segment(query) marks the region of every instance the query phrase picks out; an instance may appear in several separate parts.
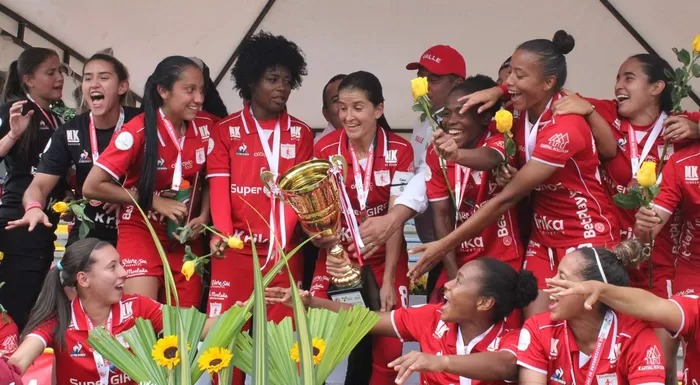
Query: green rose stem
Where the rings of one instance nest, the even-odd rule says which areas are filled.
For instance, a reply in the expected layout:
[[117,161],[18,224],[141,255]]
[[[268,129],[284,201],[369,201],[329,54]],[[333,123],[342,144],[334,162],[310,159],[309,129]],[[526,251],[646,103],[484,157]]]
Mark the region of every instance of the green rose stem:
[[[654,245],[654,241],[653,230],[648,232],[649,243],[643,245],[642,253],[647,257],[648,263],[649,285],[650,290],[653,286],[653,264],[651,256],[653,249]],[[653,196],[650,192],[648,187],[642,187],[641,190],[645,208],[651,209],[651,201],[653,200]]]
[[[439,157],[439,162],[448,190],[451,199],[455,207],[455,211],[459,211],[459,206],[454,193],[452,189],[447,175],[446,168],[446,160],[440,155],[433,141],[433,147],[436,153]],[[430,103],[426,95],[420,97],[417,101],[425,113],[434,134],[437,130],[437,122],[432,118]]]

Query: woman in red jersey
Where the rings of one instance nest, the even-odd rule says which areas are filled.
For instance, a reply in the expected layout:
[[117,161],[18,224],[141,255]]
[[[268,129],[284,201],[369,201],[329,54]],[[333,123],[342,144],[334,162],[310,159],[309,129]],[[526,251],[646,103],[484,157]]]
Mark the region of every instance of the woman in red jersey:
[[[531,273],[526,271],[518,272],[504,262],[489,257],[480,257],[466,264],[460,268],[455,278],[445,284],[445,303],[397,309],[390,312],[379,312],[380,320],[369,333],[376,335],[398,338],[402,341],[415,341],[420,344],[421,352],[412,352],[393,361],[387,365],[398,373],[394,383],[404,384],[413,372],[421,372],[421,384],[430,385],[463,383],[471,380],[473,385],[504,384],[517,378],[516,351],[519,330],[509,330],[503,319],[515,309],[521,309],[537,297],[537,283]],[[302,299],[307,307],[324,308],[334,311],[350,307],[350,305],[324,299],[302,292]],[[266,300],[276,303],[283,302],[291,305],[289,289],[271,288],[266,291]]]
[[[192,60],[180,56],[171,56],[161,61],[146,82],[143,106],[145,112],[125,124],[96,162],[84,183],[83,194],[89,198],[123,205],[118,216],[118,237],[117,246],[128,275],[124,292],[141,294],[153,299],[162,299],[163,266],[155,244],[141,214],[133,205],[132,195],[146,213],[167,253],[168,262],[174,274],[181,307],[199,306],[201,299],[201,279],[197,274],[188,280],[180,273],[185,247],[167,233],[167,221],[183,222],[188,215],[187,205],[169,197],[183,185],[194,183],[198,173],[203,172],[208,151],[211,147],[208,128],[213,126],[211,119],[199,116],[203,98],[203,83],[202,72]],[[201,214],[193,217],[187,224],[197,236],[200,224],[209,222],[208,194],[202,194]],[[125,178],[123,187],[112,182]],[[197,245],[193,244],[194,253],[199,253]]]
[[[477,75],[468,78],[454,87],[449,93],[441,125],[444,131],[436,135],[436,145],[428,147],[426,161],[430,171],[426,177],[427,195],[434,213],[433,220],[437,240],[448,235],[457,225],[473,215],[476,210],[499,192],[492,170],[502,164],[505,158],[503,134],[491,134],[490,126],[493,116],[500,106],[496,105],[482,114],[478,114],[473,110],[460,114],[462,103],[457,99],[474,92],[492,87],[497,84],[489,77],[482,75]],[[480,256],[489,256],[502,260],[518,270],[522,267],[523,252],[517,227],[517,214],[514,209],[503,214],[499,220],[486,228],[475,237],[464,241],[455,250],[448,252],[443,261],[444,268],[436,284],[437,290],[456,276],[457,270],[466,263]],[[453,157],[445,155],[443,149],[450,146],[459,153]],[[436,289],[430,302],[440,302],[442,297]],[[441,171],[440,156],[446,156],[445,172]],[[454,199],[459,203],[459,209],[455,215]],[[444,135],[446,140],[442,145],[438,145]],[[450,190],[456,195],[453,199],[450,195]],[[521,325],[518,318],[516,328]]]
[[[335,155],[341,155],[346,159],[348,167],[345,188],[352,205],[351,209],[357,222],[361,223],[365,218],[385,215],[414,172],[413,165],[413,149],[407,141],[391,131],[384,115],[384,99],[380,82],[372,73],[361,71],[347,75],[339,85],[340,118],[344,125],[344,129],[335,131],[322,138],[314,147],[315,158],[328,159]],[[386,245],[369,257],[363,260],[369,267],[378,285],[381,311],[385,311],[408,306],[408,281],[406,277],[408,260],[403,232],[398,230],[390,238]],[[370,384],[385,384],[391,382],[394,374],[386,365],[401,355],[402,346],[399,340],[383,337],[373,337],[373,368]],[[319,256],[311,286],[311,294],[328,299],[329,272],[326,267],[326,250],[322,249]],[[341,237],[344,246],[348,246],[356,235],[352,233],[350,225],[343,219]],[[328,258],[328,263],[337,266],[336,258]]]
[[[550,384],[597,384],[620,385],[663,384],[665,376],[664,360],[655,334],[648,324],[611,309],[601,304],[596,304],[584,311],[584,296],[562,296],[554,294],[550,299],[549,312],[536,315],[526,321],[521,332],[518,345],[519,382],[525,384],[543,385]],[[622,242],[613,250],[585,247],[567,254],[559,264],[556,278],[577,283],[583,281],[597,281],[614,285],[626,286],[630,283],[625,266],[642,262],[642,245],[636,240]]]
[[[601,174],[610,194],[625,193],[630,185],[634,183],[637,171],[645,160],[659,164],[665,142],[668,141],[667,158],[692,142],[687,139],[700,139],[700,132],[697,124],[698,114],[687,113],[677,116],[669,116],[672,106],[672,85],[665,74],[671,67],[664,59],[652,54],[639,54],[629,57],[619,68],[614,90],[616,99],[610,100],[584,99],[570,92],[553,105],[554,114],[576,113],[585,116],[591,126],[602,161]],[[655,238],[655,245],[649,263],[629,271],[632,286],[646,289],[661,297],[668,298],[674,293],[678,294],[689,289],[688,284],[695,281],[695,273],[687,259],[677,259],[682,222],[681,213],[677,210],[668,219],[667,223]],[[666,330],[658,328],[657,333],[662,343],[667,363],[667,384],[673,384],[677,381],[675,358],[678,348],[678,342],[674,342]],[[627,239],[634,235],[635,210],[628,210],[615,206],[615,213],[620,223],[621,239]],[[674,279],[677,268],[681,270],[681,274]],[[595,123],[603,120],[604,124]]]
[[[601,183],[598,168],[599,163],[589,126],[580,115],[553,116],[550,105],[561,97],[561,89],[566,79],[566,61],[564,55],[573,49],[574,39],[563,31],[558,31],[552,41],[543,39],[531,40],[520,45],[513,54],[511,61],[512,71],[503,86],[469,95],[463,111],[486,101],[479,111],[486,109],[501,97],[508,89],[515,109],[522,112],[514,124],[513,132],[518,148],[517,160],[521,168],[499,194],[490,200],[454,231],[441,240],[417,247],[411,252],[424,252],[420,260],[412,270],[412,278],[417,278],[430,266],[443,257],[446,252],[478,233],[495,221],[521,199],[534,191],[532,199],[534,226],[525,257],[525,268],[532,271],[538,279],[540,288],[544,288],[544,278],[553,276],[560,259],[569,251],[580,247],[613,245],[619,236],[616,218],[610,215],[613,203]],[[546,310],[547,296],[541,293],[537,300],[526,309],[526,317]]]

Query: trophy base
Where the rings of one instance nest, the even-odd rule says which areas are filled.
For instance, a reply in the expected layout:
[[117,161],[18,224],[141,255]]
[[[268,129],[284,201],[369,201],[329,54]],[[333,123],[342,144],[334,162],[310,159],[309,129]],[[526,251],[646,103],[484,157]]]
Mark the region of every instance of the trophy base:
[[328,295],[331,300],[355,306],[360,305],[358,306],[369,307],[365,300],[363,296],[363,289],[361,285],[359,287],[337,288],[330,288],[328,291]]

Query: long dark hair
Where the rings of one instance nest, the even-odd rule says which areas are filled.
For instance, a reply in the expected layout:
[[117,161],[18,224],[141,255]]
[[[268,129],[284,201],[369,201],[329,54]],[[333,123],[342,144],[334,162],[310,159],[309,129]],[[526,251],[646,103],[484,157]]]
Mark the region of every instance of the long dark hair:
[[[58,57],[58,54],[52,49],[37,47],[32,47],[24,50],[16,60],[11,63],[8,70],[7,77],[2,94],[3,102],[10,102],[22,99],[26,99],[28,92],[23,80],[24,76],[33,74],[39,66],[52,56]],[[37,140],[39,125],[42,118],[39,114],[31,118],[28,126],[26,130],[21,136],[16,146],[18,155],[30,160],[30,156],[34,156],[32,148]]]
[[158,111],[163,104],[163,100],[158,92],[158,86],[171,91],[174,83],[179,79],[181,74],[186,68],[191,67],[200,70],[198,65],[189,58],[182,56],[171,56],[162,60],[156,67],[153,73],[148,78],[145,85],[142,105],[144,112],[144,124],[145,134],[144,157],[141,176],[138,186],[138,205],[146,211],[152,208],[153,193],[157,171],[158,151],[159,146],[157,129]]
[[644,73],[648,76],[650,84],[660,81],[664,82],[665,86],[659,97],[658,103],[661,110],[668,113],[673,109],[672,90],[674,88],[665,72],[673,73],[673,69],[666,60],[656,55],[645,53],[630,56],[630,59],[634,59],[640,62]]
[[566,81],[567,77],[567,65],[565,55],[572,51],[575,45],[575,41],[573,37],[563,30],[558,30],[555,34],[552,40],[544,39],[535,39],[522,43],[517,49],[534,53],[539,56],[539,61],[542,67],[543,77],[554,76],[556,80],[553,91],[558,92],[562,88]]
[[65,350],[65,333],[71,321],[71,303],[64,291],[64,287],[75,287],[77,282],[77,273],[82,272],[89,272],[95,261],[93,252],[111,244],[94,238],[87,238],[75,242],[69,246],[59,264],[51,269],[45,279],[37,301],[32,309],[28,322],[22,333],[22,339],[33,331],[41,324],[52,319],[57,319],[57,324],[54,330],[54,340],[60,350]]
[[[339,85],[339,90],[350,89],[355,89],[363,91],[367,97],[367,98],[375,107],[385,101],[383,94],[382,86],[378,78],[372,73],[365,71],[358,71],[347,75],[341,82]],[[383,113],[377,120],[377,124],[387,130],[391,130],[391,128]]]
[[494,307],[491,321],[496,322],[501,320],[508,315],[515,309],[522,309],[535,300],[538,294],[537,284],[537,280],[531,272],[526,270],[517,271],[509,265],[499,260],[488,257],[480,257],[476,259],[481,265],[482,274],[480,295],[494,298],[495,305]]

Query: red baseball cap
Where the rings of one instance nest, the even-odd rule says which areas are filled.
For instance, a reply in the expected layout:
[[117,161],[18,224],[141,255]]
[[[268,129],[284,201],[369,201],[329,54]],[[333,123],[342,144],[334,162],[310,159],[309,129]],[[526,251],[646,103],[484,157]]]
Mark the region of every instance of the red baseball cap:
[[466,79],[466,63],[464,57],[455,49],[447,45],[435,45],[424,52],[419,61],[410,63],[405,68],[409,70],[416,70],[422,67],[431,72],[437,75],[445,75],[452,74]]

